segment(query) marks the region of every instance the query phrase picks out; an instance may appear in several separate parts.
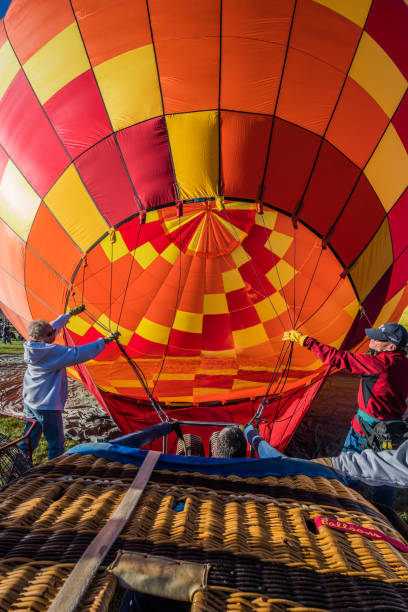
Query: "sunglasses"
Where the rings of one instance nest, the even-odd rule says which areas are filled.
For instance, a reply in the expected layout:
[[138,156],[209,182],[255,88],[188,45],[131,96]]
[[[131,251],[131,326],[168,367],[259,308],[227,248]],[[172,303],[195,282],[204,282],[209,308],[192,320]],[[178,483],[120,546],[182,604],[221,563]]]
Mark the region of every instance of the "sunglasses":
[[56,333],[56,329],[54,328],[53,327],[52,331],[48,332],[46,335],[46,337],[50,337],[54,334]]

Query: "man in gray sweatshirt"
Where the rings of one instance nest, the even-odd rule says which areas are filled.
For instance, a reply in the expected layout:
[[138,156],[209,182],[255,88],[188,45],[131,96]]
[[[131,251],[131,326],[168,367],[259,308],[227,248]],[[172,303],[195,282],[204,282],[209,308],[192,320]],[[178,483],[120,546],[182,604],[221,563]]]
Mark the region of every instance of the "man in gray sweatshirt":
[[408,439],[395,450],[388,450],[376,451],[372,449],[368,449],[364,450],[360,453],[348,452],[343,452],[337,457],[316,459],[312,461],[321,463],[333,469],[339,476],[351,478],[353,480],[359,480],[372,487],[387,486],[398,488],[404,488],[408,487]]
[[[408,487],[408,439],[395,450],[384,450],[378,452],[372,449],[365,449],[361,453],[349,452],[342,452],[336,457],[321,458],[312,460],[330,467],[338,476],[361,481],[372,487],[387,486],[402,488]],[[252,447],[260,457],[290,460],[287,456],[282,454],[263,439],[252,425],[247,425],[245,429],[245,436]]]
[[[32,452],[36,448],[43,432],[48,444],[48,458],[51,459],[60,455],[64,452],[64,435],[62,415],[67,396],[67,376],[65,368],[85,362],[97,356],[105,348],[106,344],[119,337],[118,332],[114,332],[105,337],[84,345],[69,347],[53,343],[58,333],[68,322],[71,316],[78,314],[84,310],[84,306],[78,306],[66,314],[60,316],[54,321],[50,322],[40,319],[32,321],[28,327],[30,337],[24,344],[24,360],[27,365],[27,369],[24,377],[23,388],[24,411],[27,417],[36,421],[29,437]],[[25,438],[20,444],[20,448],[27,454],[29,449]],[[28,422],[25,429],[25,435],[29,430],[32,423]]]

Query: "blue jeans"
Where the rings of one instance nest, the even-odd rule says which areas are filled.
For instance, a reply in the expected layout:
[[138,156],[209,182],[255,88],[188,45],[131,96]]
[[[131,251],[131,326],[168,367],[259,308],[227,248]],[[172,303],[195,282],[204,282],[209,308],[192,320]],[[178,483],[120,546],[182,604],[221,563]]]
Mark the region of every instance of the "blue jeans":
[[[344,443],[343,452],[356,452],[360,453],[367,448],[366,443],[366,438],[358,433],[351,426]],[[371,487],[374,504],[380,504],[392,507],[394,498],[394,490],[392,487],[384,486]],[[353,480],[348,477],[343,477],[344,483],[357,491],[359,491],[361,483],[357,480]]]
[[[48,460],[57,457],[64,453],[64,435],[62,415],[62,411],[50,410],[39,410],[30,408],[25,405],[24,410],[26,416],[31,419],[35,419],[36,423],[29,437],[32,453],[38,445],[42,432],[44,436],[48,443]],[[28,448],[27,441],[25,438],[18,446],[28,455]],[[24,435],[28,432],[31,426],[30,421],[25,426]]]

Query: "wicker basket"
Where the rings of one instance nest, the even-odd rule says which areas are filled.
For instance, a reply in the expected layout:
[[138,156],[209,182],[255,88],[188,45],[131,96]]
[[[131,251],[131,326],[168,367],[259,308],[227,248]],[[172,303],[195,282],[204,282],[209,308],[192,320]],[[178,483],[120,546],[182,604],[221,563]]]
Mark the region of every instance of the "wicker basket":
[[[313,519],[321,514],[381,531],[397,539],[403,539],[387,519],[357,493],[335,480],[298,476],[251,478],[209,476],[201,473],[155,470],[138,506],[105,559],[100,571],[90,586],[81,605],[83,610],[105,611],[116,587],[114,580],[102,572],[120,549],[209,564],[208,590],[196,593],[192,606],[193,611],[230,610],[317,610],[408,610],[408,556],[387,543],[323,527],[317,531]],[[78,454],[63,456],[40,466],[34,471],[11,484],[0,493],[0,610],[46,610],[77,560],[117,507],[138,470],[136,466]]]

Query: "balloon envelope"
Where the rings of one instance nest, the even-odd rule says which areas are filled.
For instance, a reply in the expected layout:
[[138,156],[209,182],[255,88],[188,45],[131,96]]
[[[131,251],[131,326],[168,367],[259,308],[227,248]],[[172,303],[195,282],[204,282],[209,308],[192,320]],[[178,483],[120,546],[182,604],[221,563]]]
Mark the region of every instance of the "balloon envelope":
[[[398,318],[407,303],[407,257],[406,242],[408,158],[407,52],[408,8],[403,0],[339,3],[332,0],[206,0],[202,2],[151,0],[73,0],[13,0],[0,27],[0,306],[22,333],[32,318],[50,318],[84,301],[87,312],[71,320],[66,341],[82,345],[118,328],[128,356],[136,361],[156,399],[169,406],[182,403],[194,406],[182,414],[204,419],[212,415],[207,403],[219,406],[217,417],[247,421],[264,393],[293,393],[305,398],[302,410],[286,405],[285,436],[289,436],[313,396],[310,390],[326,369],[308,351],[296,346],[291,356],[280,340],[283,331],[294,327],[328,344],[353,348],[362,340],[364,326]],[[83,378],[109,407],[123,430],[134,428],[137,419],[146,419],[145,389],[116,345],[112,343],[97,359],[72,374]],[[281,411],[269,415],[278,421]]]

